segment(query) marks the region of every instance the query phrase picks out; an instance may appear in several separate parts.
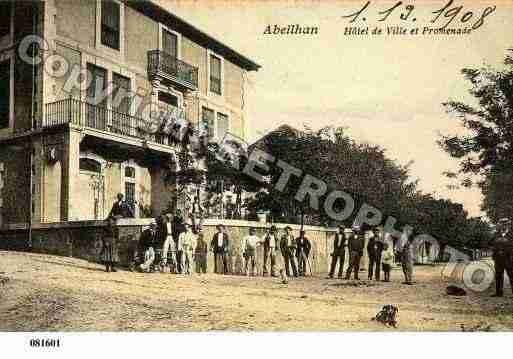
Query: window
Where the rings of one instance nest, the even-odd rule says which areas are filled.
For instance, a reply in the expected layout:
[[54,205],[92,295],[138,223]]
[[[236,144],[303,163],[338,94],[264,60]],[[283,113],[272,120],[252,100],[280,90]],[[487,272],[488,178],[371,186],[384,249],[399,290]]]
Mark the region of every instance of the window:
[[120,50],[120,6],[117,2],[109,0],[103,0],[101,4],[101,43],[104,45],[116,50]]
[[206,107],[202,107],[202,123],[207,129],[208,138],[221,140],[228,133],[230,128],[229,123],[229,117],[222,113],[218,112]]
[[112,116],[112,125],[111,130],[117,133],[128,135],[134,134],[134,125],[130,116],[131,99],[130,94],[131,87],[130,84],[130,79],[116,73],[113,73],[113,78],[112,107],[113,111]]
[[221,59],[218,57],[214,55],[210,55],[210,92],[217,93],[215,94],[221,95],[222,91],[221,80]]
[[79,167],[80,171],[85,171],[97,173],[101,173],[101,163],[93,159],[87,158],[81,158],[79,161]]
[[0,63],[0,129],[9,127],[10,101],[10,61],[7,61]]
[[136,194],[136,171],[135,167],[128,164],[124,166],[124,177],[125,199],[128,205],[129,204],[134,212],[135,214]]
[[125,182],[125,199],[128,205],[129,204],[134,210],[135,206],[135,183],[131,182]]
[[114,72],[113,77],[113,92],[112,96],[113,104],[113,109],[118,112],[125,114],[130,114],[130,92],[131,90],[130,79]]
[[219,139],[223,139],[228,132],[229,130],[229,120],[227,115],[218,112],[217,117],[217,138]]
[[173,95],[166,92],[159,92],[158,95],[158,100],[161,105],[165,107],[170,106],[178,107],[178,97]]
[[174,58],[178,58],[178,36],[173,33],[164,29],[162,29],[162,51]]
[[90,77],[90,84],[87,88],[86,97],[86,113],[87,111],[86,126],[99,129],[105,129],[107,117],[106,106],[107,96],[105,96],[105,90],[107,86],[107,71],[100,67],[87,63],[87,72]]
[[96,66],[92,64],[88,63],[87,66],[87,72],[90,77],[90,84],[87,88],[87,102],[92,104],[101,106],[106,104],[106,96],[104,96],[104,91],[107,86],[107,73],[106,69]]
[[213,138],[215,137],[215,114],[213,110],[205,107],[203,107],[202,110],[202,120],[203,124],[207,129],[208,138],[212,139]]
[[11,14],[11,2],[9,1],[0,1],[0,38],[11,35],[10,34]]
[[135,179],[135,168],[130,166],[126,166],[125,169],[125,177],[131,178]]

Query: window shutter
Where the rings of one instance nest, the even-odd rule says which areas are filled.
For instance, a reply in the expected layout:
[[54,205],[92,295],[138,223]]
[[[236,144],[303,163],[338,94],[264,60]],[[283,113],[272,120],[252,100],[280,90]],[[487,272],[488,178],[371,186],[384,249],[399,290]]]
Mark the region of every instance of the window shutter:
[[102,1],[102,24],[108,26],[112,30],[119,31],[120,27],[120,11],[119,4],[115,2],[111,1]]
[[162,50],[166,53],[174,58],[177,58],[177,37],[175,34],[168,32],[170,31],[163,30],[163,40],[162,38],[163,43],[162,46],[163,46]]

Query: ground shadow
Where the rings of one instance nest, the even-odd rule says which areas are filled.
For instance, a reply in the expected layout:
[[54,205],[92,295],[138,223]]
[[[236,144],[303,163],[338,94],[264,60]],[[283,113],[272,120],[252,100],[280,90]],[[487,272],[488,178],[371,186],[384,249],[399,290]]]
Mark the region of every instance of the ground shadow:
[[90,267],[74,264],[57,262],[56,261],[37,259],[33,259],[34,261],[42,263],[53,264],[68,267],[77,268],[86,270],[91,271],[97,271],[101,272],[106,271],[102,268],[98,268]]

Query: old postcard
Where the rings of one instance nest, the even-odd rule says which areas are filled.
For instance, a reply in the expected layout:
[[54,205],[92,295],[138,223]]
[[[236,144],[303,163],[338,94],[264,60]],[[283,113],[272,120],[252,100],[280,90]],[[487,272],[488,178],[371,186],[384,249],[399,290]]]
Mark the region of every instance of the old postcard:
[[124,332],[160,332],[387,332],[512,332],[513,320],[513,0],[346,0],[204,1],[182,0],[48,0],[44,1],[0,1],[0,333],[28,333],[24,345],[34,351],[57,349],[66,342],[63,332]]

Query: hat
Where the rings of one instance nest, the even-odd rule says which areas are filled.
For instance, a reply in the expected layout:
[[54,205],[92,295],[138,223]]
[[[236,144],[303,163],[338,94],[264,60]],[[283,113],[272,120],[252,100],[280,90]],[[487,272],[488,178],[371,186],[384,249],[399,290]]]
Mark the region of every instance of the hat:
[[270,231],[276,231],[277,229],[277,227],[273,225],[270,227]]
[[510,223],[511,221],[509,218],[505,217],[503,218],[502,218],[497,222],[501,224],[504,223]]
[[350,228],[345,228],[344,231],[344,233],[353,233],[353,230]]
[[342,224],[337,227],[340,229],[345,229],[346,228],[345,225]]
[[216,225],[217,230],[218,229],[224,228],[226,227],[222,224],[217,224],[219,225]]
[[287,226],[283,229],[288,230],[292,230],[292,227],[288,226]]

